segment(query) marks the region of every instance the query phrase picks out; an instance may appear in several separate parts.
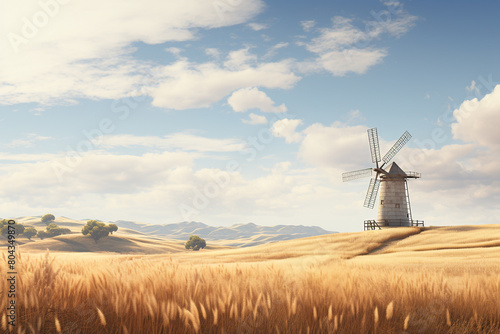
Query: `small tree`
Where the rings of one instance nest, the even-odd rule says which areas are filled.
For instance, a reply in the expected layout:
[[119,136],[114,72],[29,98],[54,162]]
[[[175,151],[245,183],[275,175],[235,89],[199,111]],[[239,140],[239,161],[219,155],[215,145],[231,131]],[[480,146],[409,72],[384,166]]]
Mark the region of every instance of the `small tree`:
[[[0,234],[3,235],[7,235],[8,233],[9,219],[2,219],[0,222]],[[12,225],[15,227],[15,234],[16,236],[24,233],[25,228],[24,225],[14,222],[16,223]]]
[[185,244],[185,248],[188,249],[194,249],[192,250],[197,251],[201,248],[202,249],[206,247],[206,241],[198,236],[194,235],[191,235],[189,239]]
[[82,234],[85,235],[89,235],[97,243],[98,240],[109,235],[110,231],[108,226],[104,223],[96,220],[89,220],[86,225],[82,228]]
[[108,228],[111,234],[113,234],[114,231],[115,233],[118,229],[118,226],[116,224],[110,223],[108,226]]
[[36,229],[32,227],[29,227],[25,229],[23,235],[29,239],[30,240],[32,239],[30,238],[37,235],[37,231]]
[[42,216],[41,221],[46,224],[48,225],[55,220],[55,216],[52,214],[46,214]]
[[42,241],[45,237],[46,238],[50,237],[48,233],[44,231],[38,231],[37,235]]
[[70,229],[60,227],[54,223],[51,223],[47,226],[46,231],[46,232],[49,237],[53,237],[64,234],[68,234],[71,233]]

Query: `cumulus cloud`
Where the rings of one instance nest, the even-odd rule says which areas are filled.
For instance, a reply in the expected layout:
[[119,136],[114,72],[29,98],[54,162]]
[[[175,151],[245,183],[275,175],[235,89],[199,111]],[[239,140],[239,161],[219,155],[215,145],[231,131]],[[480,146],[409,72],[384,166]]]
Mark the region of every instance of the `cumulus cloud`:
[[296,143],[301,141],[303,137],[301,133],[296,132],[296,128],[303,123],[301,119],[290,119],[284,118],[286,119],[279,120],[274,123],[271,130],[274,136],[284,138],[287,143]]
[[[2,170],[1,179],[6,188],[1,191],[1,195],[12,199],[23,200],[34,205],[58,200],[69,199],[79,193],[118,193],[135,192],[146,189],[160,180],[166,178],[170,172],[181,166],[191,166],[192,158],[188,153],[166,152],[155,154],[148,153],[141,156],[104,154],[97,152],[90,152],[82,157],[78,164],[71,167],[67,165],[67,157],[56,157],[49,161],[29,162],[6,166]],[[60,165],[68,167],[61,172]],[[63,178],[59,178],[62,174]]]
[[105,3],[94,0],[80,2],[71,2],[64,4],[54,1],[52,7],[36,1],[10,3],[2,9],[4,30],[7,35],[0,42],[0,96],[4,104],[32,102],[44,103],[71,101],[76,98],[117,98],[136,92],[139,86],[144,85],[144,78],[151,70],[151,66],[133,58],[132,54],[135,50],[131,44],[140,41],[149,44],[158,44],[170,41],[184,41],[196,38],[196,28],[209,29],[243,23],[249,20],[262,10],[264,4],[259,0],[251,0],[242,2],[221,16],[211,2],[200,0],[185,0],[180,7],[176,2],[153,0],[127,2],[112,0]]
[[[452,125],[452,132],[455,139],[459,139],[466,142],[475,143],[485,147],[494,148],[500,148],[500,132],[497,125],[500,124],[500,85],[497,85],[491,93],[486,95],[480,100],[476,98],[469,100],[463,102],[458,109],[454,110],[453,114],[456,120]],[[475,88],[472,84],[471,89]]]
[[178,110],[208,107],[236,90],[246,87],[280,88],[287,89],[292,88],[300,78],[292,72],[292,60],[284,60],[279,62],[259,63],[254,65],[256,58],[248,53],[247,48],[230,54],[224,65],[213,63],[193,63],[183,60],[164,67],[160,70],[161,83],[150,91],[154,106]]
[[251,113],[248,120],[244,119],[242,121],[243,123],[253,125],[267,124],[268,122],[267,118],[266,117],[261,115],[257,115],[253,113]]
[[369,167],[370,155],[366,130],[369,128],[360,125],[356,126],[348,126],[340,122],[335,122],[330,126],[326,126],[319,123],[314,124],[308,127],[303,131],[304,137],[299,149],[298,157],[307,163],[315,166],[328,169],[333,168],[346,171],[353,169],[359,169]]
[[228,102],[235,112],[244,112],[248,110],[255,109],[259,109],[264,112],[285,112],[288,110],[284,104],[276,107],[274,101],[265,93],[254,87],[244,88],[234,92],[228,99]]

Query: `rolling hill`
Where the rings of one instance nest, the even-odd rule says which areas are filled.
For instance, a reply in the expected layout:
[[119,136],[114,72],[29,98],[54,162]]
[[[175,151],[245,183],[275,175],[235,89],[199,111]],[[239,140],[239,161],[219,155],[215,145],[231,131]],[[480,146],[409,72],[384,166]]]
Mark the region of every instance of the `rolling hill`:
[[[75,234],[73,235],[63,235],[42,240],[28,241],[21,245],[20,250],[28,252],[43,252],[48,249],[51,252],[107,252],[125,254],[159,254],[172,253],[186,251],[184,247],[184,242],[180,241],[167,240],[159,238],[147,237],[123,236],[109,236],[96,242],[92,239],[82,235]],[[226,249],[230,247],[208,245],[206,250],[222,249]]]
[[168,239],[183,240],[187,240],[191,234],[197,235],[207,240],[214,241],[222,241],[222,243],[235,247],[240,247],[253,246],[270,242],[289,240],[321,235],[331,234],[335,232],[328,231],[316,226],[290,225],[260,226],[253,223],[243,224],[238,224],[228,227],[215,227],[197,222],[185,222],[173,224],[157,225],[152,225],[128,221],[119,220],[114,222],[117,226],[140,232],[149,235],[161,236]]
[[[96,242],[78,233],[84,222],[61,217],[55,221],[76,231],[71,235],[64,235],[49,239],[29,241],[20,237],[20,249],[29,252],[40,252],[48,249],[52,252],[80,252],[94,253],[109,252],[124,254],[157,254],[172,253],[179,261],[194,263],[234,263],[278,261],[291,262],[296,264],[321,263],[349,260],[361,263],[375,263],[379,260],[387,264],[403,264],[425,262],[443,263],[447,259],[473,261],[500,259],[500,225],[451,226],[398,228],[375,231],[327,234],[289,240],[278,240],[281,235],[272,235],[271,232],[285,231],[290,232],[299,231],[292,235],[299,235],[301,229],[306,232],[310,230],[303,227],[262,227],[252,224],[237,225],[227,228],[215,228],[199,223],[184,223],[159,226],[133,223],[122,223],[118,233]],[[203,237],[205,232],[214,239],[225,235],[235,239],[227,240],[211,240],[207,237],[208,245],[206,249],[196,253],[187,250],[183,247],[184,241],[153,235],[163,228],[162,233],[178,236],[197,233]],[[22,218],[18,221],[39,226],[35,218]],[[252,247],[229,247],[228,244],[249,246],[253,241],[256,245]],[[291,237],[284,233],[283,238]],[[225,234],[222,230],[230,231]]]
[[[121,220],[107,223],[115,223],[119,228],[118,235],[150,238],[158,238],[170,240],[179,240],[186,241],[190,235],[197,235],[205,239],[209,243],[234,247],[245,247],[274,242],[328,234],[334,233],[315,226],[296,226],[292,225],[260,226],[252,223],[244,224],[238,224],[228,227],[215,227],[197,222],[184,222],[172,224],[156,225]],[[79,234],[83,225],[85,225],[88,219],[76,220],[65,217],[57,217],[54,222],[59,226],[68,228],[74,233]],[[39,230],[45,228],[46,224],[40,221],[41,216],[27,216],[15,218],[18,222],[28,226],[32,226]]]

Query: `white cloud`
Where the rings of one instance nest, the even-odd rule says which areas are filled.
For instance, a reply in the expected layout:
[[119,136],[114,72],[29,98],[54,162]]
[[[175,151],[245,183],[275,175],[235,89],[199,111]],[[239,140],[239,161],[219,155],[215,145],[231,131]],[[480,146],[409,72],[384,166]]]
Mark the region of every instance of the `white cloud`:
[[469,100],[463,102],[458,109],[454,110],[453,114],[456,120],[452,125],[452,130],[454,138],[467,142],[475,143],[490,148],[500,148],[500,132],[497,125],[500,124],[500,85],[497,85],[491,93],[486,95],[480,100],[476,98]]
[[228,99],[228,102],[235,112],[244,112],[248,110],[255,109],[259,109],[264,112],[285,112],[288,110],[284,104],[276,107],[274,101],[270,98],[263,92],[254,87],[252,88],[244,88],[234,92]]
[[256,31],[260,31],[268,28],[268,25],[260,23],[256,23],[252,22],[253,23],[249,23],[248,25],[252,30]]
[[249,47],[230,52],[227,59],[224,63],[224,67],[230,70],[242,70],[247,69],[257,64],[257,56],[249,52]]
[[267,124],[268,122],[267,118],[266,117],[261,115],[257,115],[253,113],[252,112],[249,116],[250,119],[249,120],[243,119],[242,122],[246,124],[257,125],[263,124]]
[[346,118],[346,123],[350,123],[362,121],[366,120],[366,119],[358,109],[354,109],[356,110],[350,110],[345,118]]
[[176,47],[169,47],[164,50],[169,53],[170,53],[178,58],[180,58],[183,51],[183,49]]
[[105,194],[118,193],[132,193],[144,190],[167,178],[173,171],[183,166],[188,167],[192,166],[192,158],[188,153],[164,152],[157,154],[148,153],[141,156],[123,155],[114,155],[105,153],[91,152],[82,156],[80,163],[62,173],[64,183],[60,182],[55,167],[63,165],[68,166],[66,157],[59,157],[49,161],[40,161],[33,163],[23,163],[4,166],[0,178],[5,186],[1,191],[2,197],[8,196],[12,200],[25,201],[34,206],[41,204],[52,205],[58,201],[69,202],[80,194],[89,194],[101,192]]
[[279,49],[285,48],[289,46],[289,43],[283,42],[281,43],[279,43],[270,48],[268,52],[263,56],[263,59],[267,59],[272,57],[276,55]]
[[395,12],[398,14],[385,20],[378,20],[366,22],[364,29],[355,26],[352,19],[337,16],[332,19],[333,27],[319,29],[320,35],[310,42],[305,44],[306,49],[317,55],[316,59],[297,64],[299,69],[306,72],[325,70],[336,76],[343,76],[350,72],[361,74],[366,72],[369,68],[381,62],[387,54],[386,49],[369,46],[375,40],[380,38],[383,34],[387,34],[398,37],[405,33],[414,25],[416,18],[401,8]]
[[154,106],[177,110],[208,107],[236,90],[246,87],[282,88],[287,89],[292,88],[300,78],[291,71],[292,64],[290,60],[268,63],[260,63],[254,66],[248,63],[254,61],[254,57],[248,56],[247,52],[239,50],[242,52],[232,53],[225,65],[232,67],[230,68],[213,63],[196,64],[185,61],[179,61],[171,65],[166,66],[161,69],[161,83],[150,91]]
[[316,21],[314,20],[309,20],[305,21],[302,21],[300,22],[302,27],[303,27],[303,30],[307,32],[311,31],[314,26],[316,25]]
[[106,148],[140,146],[149,147],[164,150],[181,150],[185,152],[189,151],[200,152],[230,152],[241,151],[245,149],[245,142],[235,139],[217,139],[198,136],[187,133],[175,133],[161,137],[153,136],[138,136],[126,134],[124,135],[108,135],[101,137],[100,146]]
[[319,123],[314,124],[306,128],[303,132],[305,136],[300,146],[299,150],[298,157],[307,163],[321,168],[348,171],[352,169],[358,169],[370,167],[370,154],[368,144],[368,139],[366,133],[367,127],[363,126],[347,126],[339,122],[335,122],[330,126],[325,126]]
[[284,118],[286,119],[279,120],[274,123],[271,130],[274,136],[284,138],[287,143],[293,143],[300,142],[303,137],[301,133],[296,132],[296,128],[303,123],[301,119],[288,119]]
[[335,76],[343,76],[350,72],[361,74],[365,73],[370,67],[382,62],[382,60],[387,54],[386,50],[366,49],[348,49],[350,50],[337,51],[333,51],[322,54],[313,62],[307,62],[299,63],[299,70],[303,72],[316,72],[320,70],[326,70]]
[[45,141],[53,139],[54,138],[46,136],[42,136],[32,133],[30,133],[26,135],[24,139],[15,139],[3,145],[6,147],[12,148],[21,147],[32,147],[34,143],[41,141]]
[[249,20],[262,10],[264,4],[259,0],[244,1],[221,15],[210,1],[196,0],[184,0],[181,6],[171,1],[150,0],[127,2],[112,0],[105,3],[95,0],[80,2],[73,1],[63,5],[56,1],[50,2],[57,6],[49,8],[38,1],[13,2],[3,8],[3,27],[6,34],[0,42],[0,96],[3,104],[11,104],[28,102],[49,103],[72,100],[76,98],[118,98],[132,93],[144,84],[144,78],[151,69],[151,65],[142,63],[131,56],[134,51],[131,44],[140,41],[149,44],[158,44],[170,41],[184,41],[196,38],[196,28],[209,29],[243,23]]
[[221,54],[219,50],[215,48],[209,48],[205,49],[205,54],[212,57],[216,59],[220,59],[219,58]]

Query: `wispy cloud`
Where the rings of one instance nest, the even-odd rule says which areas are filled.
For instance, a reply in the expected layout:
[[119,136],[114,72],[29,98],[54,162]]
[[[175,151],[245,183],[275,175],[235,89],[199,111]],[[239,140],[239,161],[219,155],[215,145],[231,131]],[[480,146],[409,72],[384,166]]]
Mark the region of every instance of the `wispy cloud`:
[[26,148],[31,147],[37,142],[50,140],[55,138],[53,138],[48,136],[41,136],[34,133],[29,133],[24,136],[24,138],[20,139],[15,139],[3,145],[4,147],[11,148],[17,148],[22,147]]
[[385,48],[378,48],[374,46],[374,42],[384,34],[398,37],[406,33],[413,26],[418,17],[408,14],[401,5],[392,11],[396,14],[388,15],[385,20],[379,19],[365,22],[364,27],[359,27],[355,25],[353,19],[340,16],[337,16],[332,19],[332,27],[318,29],[320,34],[308,43],[300,42],[299,45],[303,45],[310,52],[317,55],[315,59],[298,63],[298,67],[301,71],[310,72],[325,70],[336,76],[343,76],[350,72],[362,74],[366,72],[371,67],[381,62],[388,53]]
[[268,25],[265,24],[252,22],[253,23],[249,23],[248,25],[252,30],[256,31],[260,31],[266,29],[268,29]]
[[175,150],[201,152],[232,152],[245,150],[245,144],[242,140],[234,139],[220,139],[203,137],[187,133],[174,133],[163,137],[153,136],[119,135],[106,135],[101,138],[101,147],[106,148],[139,146],[153,148],[161,150]]
[[242,122],[246,124],[254,125],[267,124],[268,122],[268,121],[266,117],[262,115],[257,115],[253,113],[250,113],[248,121],[247,119],[243,119]]

